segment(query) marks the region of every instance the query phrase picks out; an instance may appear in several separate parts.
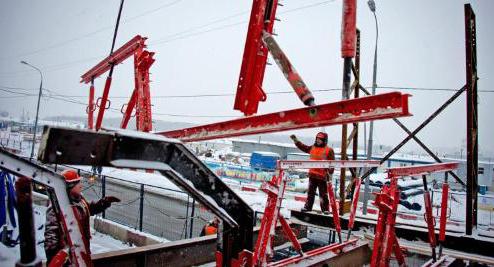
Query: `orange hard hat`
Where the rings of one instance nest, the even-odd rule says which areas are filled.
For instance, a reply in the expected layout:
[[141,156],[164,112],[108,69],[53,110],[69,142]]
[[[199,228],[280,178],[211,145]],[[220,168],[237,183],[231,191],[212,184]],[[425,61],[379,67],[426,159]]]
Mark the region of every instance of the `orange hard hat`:
[[318,132],[320,133],[317,133],[316,138],[319,138],[323,140],[327,140],[328,136],[327,133],[322,132]]
[[61,172],[61,175],[65,178],[65,182],[68,183],[75,183],[80,181],[81,179],[81,178],[76,171],[72,169],[68,169]]

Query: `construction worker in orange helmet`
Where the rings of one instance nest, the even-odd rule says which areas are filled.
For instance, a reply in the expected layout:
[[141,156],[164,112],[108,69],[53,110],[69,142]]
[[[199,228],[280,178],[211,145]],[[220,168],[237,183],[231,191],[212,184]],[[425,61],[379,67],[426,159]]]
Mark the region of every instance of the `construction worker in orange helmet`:
[[[102,212],[111,206],[112,202],[121,202],[117,197],[111,196],[104,197],[97,201],[88,203],[82,195],[82,187],[81,178],[75,170],[69,169],[62,172],[61,173],[65,180],[66,188],[71,204],[80,227],[86,250],[90,253],[90,228],[89,217]],[[50,266],[50,262],[52,261],[62,262],[64,266],[69,266],[72,264],[66,259],[60,260],[61,255],[67,255],[65,241],[59,219],[54,209],[51,205],[47,210],[44,237],[45,235],[45,241],[44,245],[47,259],[47,266]]]
[[200,234],[200,236],[214,235],[217,234],[220,220],[216,217],[212,220],[207,222],[205,226],[203,228]]
[[[327,182],[331,182],[332,176],[334,169],[332,168],[326,169],[322,169],[310,169],[308,174],[309,178],[309,184],[307,194],[307,201],[301,211],[304,212],[311,211],[312,209],[317,188],[319,191],[319,195],[321,210],[324,214],[329,214],[329,202],[327,188]],[[328,139],[328,135],[323,132],[319,132],[316,136],[314,144],[310,146],[308,146],[299,141],[295,135],[290,136],[296,146],[302,151],[309,154],[311,160],[334,160],[335,158],[333,149],[327,145]]]

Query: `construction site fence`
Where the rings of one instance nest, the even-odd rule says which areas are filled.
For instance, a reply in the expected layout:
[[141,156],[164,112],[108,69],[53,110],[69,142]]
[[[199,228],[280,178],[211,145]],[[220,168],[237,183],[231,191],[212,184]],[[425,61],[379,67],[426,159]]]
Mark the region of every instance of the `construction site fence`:
[[[213,214],[203,207],[185,192],[178,190],[134,182],[129,181],[107,175],[96,175],[92,172],[80,169],[77,170],[81,176],[86,177],[83,181],[83,195],[89,202],[98,200],[106,196],[117,196],[121,201],[113,204],[105,212],[100,215],[105,219],[121,224],[139,231],[147,233],[172,241],[195,237],[199,236],[205,224],[214,218]],[[135,172],[136,177],[141,173]]]

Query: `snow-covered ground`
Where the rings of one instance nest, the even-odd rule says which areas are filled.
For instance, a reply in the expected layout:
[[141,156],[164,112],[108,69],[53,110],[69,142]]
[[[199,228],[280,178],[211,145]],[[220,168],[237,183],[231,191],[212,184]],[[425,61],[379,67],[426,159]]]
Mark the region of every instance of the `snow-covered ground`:
[[[91,250],[93,254],[129,248],[129,245],[125,244],[121,241],[115,239],[107,235],[97,232],[93,229],[91,229],[91,233],[92,237],[91,242]],[[46,207],[35,205],[33,205],[36,242],[36,253],[41,260],[46,260],[44,249],[44,228],[46,211]],[[0,244],[0,266],[14,266],[16,262],[20,257],[20,252],[19,245],[12,247],[8,247],[1,243]],[[18,233],[18,228],[14,229],[13,237],[17,239]]]

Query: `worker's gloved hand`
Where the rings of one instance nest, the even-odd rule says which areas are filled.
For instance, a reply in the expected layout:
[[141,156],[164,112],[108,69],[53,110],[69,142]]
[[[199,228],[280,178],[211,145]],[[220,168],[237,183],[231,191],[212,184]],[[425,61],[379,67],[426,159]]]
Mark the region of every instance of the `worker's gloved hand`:
[[101,202],[101,204],[105,209],[111,206],[111,203],[115,202],[119,202],[122,201],[118,198],[113,196],[106,196],[100,200]]
[[290,135],[290,137],[293,141],[294,142],[298,142],[299,141],[295,135]]

